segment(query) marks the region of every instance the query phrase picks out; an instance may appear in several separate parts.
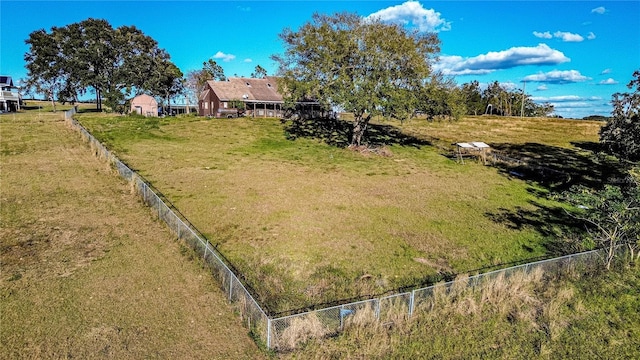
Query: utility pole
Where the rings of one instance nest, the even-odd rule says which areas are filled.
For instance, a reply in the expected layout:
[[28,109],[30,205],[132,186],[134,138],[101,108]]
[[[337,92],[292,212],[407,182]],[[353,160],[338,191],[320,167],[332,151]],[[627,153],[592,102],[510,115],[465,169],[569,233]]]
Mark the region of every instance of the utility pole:
[[521,105],[521,118],[523,117],[524,105],[525,95],[526,81],[523,81],[523,89]]

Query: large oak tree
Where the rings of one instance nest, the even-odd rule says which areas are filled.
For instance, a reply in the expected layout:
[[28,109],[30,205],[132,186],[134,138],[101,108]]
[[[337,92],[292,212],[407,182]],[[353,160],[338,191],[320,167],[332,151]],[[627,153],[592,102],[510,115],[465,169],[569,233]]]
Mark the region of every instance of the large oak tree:
[[305,24],[297,31],[286,29],[279,35],[285,46],[285,53],[271,57],[279,64],[278,74],[281,78],[281,87],[288,98],[295,100],[313,99],[328,107],[335,106],[354,113],[353,133],[350,144],[360,146],[371,116],[382,115],[404,118],[415,110],[420,92],[431,73],[430,61],[439,51],[439,40],[435,34],[411,32],[399,25],[385,23],[377,19],[364,18],[352,13],[339,13],[332,15],[314,14],[311,21]]
[[171,61],[167,52],[159,48],[157,42],[133,26],[124,26],[114,29],[106,20],[89,18],[80,22],[61,27],[53,27],[49,33],[42,29],[32,32],[26,42],[30,49],[24,56],[28,73],[28,84],[38,91],[63,100],[73,100],[91,90],[95,93],[97,108],[101,110],[103,97],[113,107],[126,97],[134,93],[144,92],[163,97],[177,93],[180,89],[182,73]]

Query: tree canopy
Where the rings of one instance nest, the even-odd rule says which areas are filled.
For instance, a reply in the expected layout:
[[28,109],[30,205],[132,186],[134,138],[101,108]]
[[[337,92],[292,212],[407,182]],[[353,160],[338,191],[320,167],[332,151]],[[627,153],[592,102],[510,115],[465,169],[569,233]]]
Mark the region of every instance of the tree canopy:
[[113,108],[128,95],[145,92],[165,98],[180,93],[182,86],[182,73],[170,60],[169,54],[163,49],[158,48],[158,43],[134,26],[124,26],[114,29],[106,20],[89,18],[80,22],[61,27],[53,27],[49,33],[43,29],[32,32],[25,42],[30,48],[24,57],[28,73],[28,85],[54,99],[74,101],[89,90],[94,91],[98,110],[102,108],[102,98],[106,99],[107,103]]
[[262,67],[263,66],[257,65],[254,70],[254,71],[251,75],[252,78],[263,78],[267,76],[267,70]]
[[547,102],[540,104],[535,103],[529,94],[525,94],[524,90],[512,89],[496,81],[490,82],[483,91],[477,81],[462,84],[460,88],[462,100],[466,107],[466,114],[470,115],[491,114],[509,116],[540,117],[546,117],[551,115],[554,111],[554,106]]
[[419,94],[431,72],[430,61],[439,51],[439,40],[435,34],[410,33],[399,25],[384,23],[378,19],[366,19],[350,12],[331,15],[314,14],[311,21],[305,24],[297,31],[286,29],[279,35],[285,46],[284,54],[271,57],[279,64],[278,74],[281,78],[281,86],[289,100],[313,99],[328,108],[336,106],[354,113],[352,145],[360,145],[369,121],[373,115],[381,115],[405,118],[414,111],[419,100]]
[[612,103],[613,107],[612,116],[602,128],[600,134],[600,142],[609,151],[620,158],[632,161],[640,161],[640,69],[633,73],[634,78],[626,86],[634,91],[630,93],[615,93],[612,97]]

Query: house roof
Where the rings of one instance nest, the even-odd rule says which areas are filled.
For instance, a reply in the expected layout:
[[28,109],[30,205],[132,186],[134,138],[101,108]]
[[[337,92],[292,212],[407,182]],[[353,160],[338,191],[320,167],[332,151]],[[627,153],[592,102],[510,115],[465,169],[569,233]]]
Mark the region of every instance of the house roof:
[[222,101],[242,100],[246,102],[266,102],[283,103],[283,96],[278,92],[276,78],[274,77],[266,77],[261,79],[249,78],[230,78],[226,81],[208,81],[207,83],[212,91],[214,91],[218,98]]
[[208,96],[210,92],[210,91],[208,88],[206,89],[202,92],[201,93],[199,97],[199,100],[203,100],[207,99]]
[[9,76],[0,76],[0,86],[5,87],[14,87],[14,85],[11,77]]
[[157,102],[152,96],[144,94],[140,94],[142,95],[138,95],[131,100],[132,104],[143,105],[148,105],[157,106]]

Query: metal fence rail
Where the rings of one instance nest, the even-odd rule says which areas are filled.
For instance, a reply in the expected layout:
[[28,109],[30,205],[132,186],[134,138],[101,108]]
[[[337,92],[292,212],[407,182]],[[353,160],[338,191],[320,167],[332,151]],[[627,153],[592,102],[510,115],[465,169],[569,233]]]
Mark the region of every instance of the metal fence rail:
[[81,134],[95,155],[106,160],[117,170],[121,177],[132,183],[146,205],[153,209],[177,237],[199,254],[208,268],[238,312],[243,322],[258,340],[264,343],[268,349],[290,350],[308,339],[322,337],[338,333],[351,323],[365,324],[372,321],[392,322],[401,317],[407,318],[417,313],[428,311],[434,307],[437,300],[436,294],[447,293],[460,286],[475,288],[483,286],[486,282],[499,277],[509,278],[515,274],[525,274],[538,269],[547,274],[560,274],[574,267],[594,265],[602,256],[600,249],[511,267],[471,276],[460,280],[444,283],[383,297],[376,298],[275,318],[269,317],[231,268],[224,258],[195,227],[157,191],[139,175],[120,160],[74,119],[75,109],[65,112],[64,116],[68,123]]

